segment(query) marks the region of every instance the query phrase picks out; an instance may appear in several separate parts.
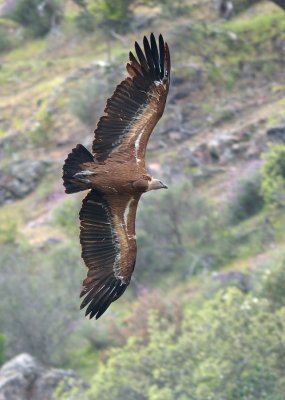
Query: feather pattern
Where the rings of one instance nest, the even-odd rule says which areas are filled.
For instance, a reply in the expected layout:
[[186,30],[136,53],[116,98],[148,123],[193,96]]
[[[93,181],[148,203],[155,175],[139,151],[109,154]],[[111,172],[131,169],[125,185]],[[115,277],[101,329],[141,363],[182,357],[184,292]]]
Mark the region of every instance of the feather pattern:
[[105,110],[106,115],[100,119],[95,132],[95,138],[92,149],[96,160],[103,163],[107,158],[120,152],[120,157],[124,152],[126,157],[134,156],[139,163],[144,156],[149,137],[154,127],[163,113],[168,92],[170,80],[170,57],[167,43],[164,42],[162,35],[159,36],[159,48],[157,45],[154,35],[150,35],[150,44],[148,40],[145,36],[143,42],[144,52],[136,41],[135,47],[137,59],[131,51],[129,57],[130,61],[127,65],[128,77],[118,85],[113,95],[107,102]]
[[80,240],[83,258],[88,270],[87,275],[83,282],[81,308],[86,308],[86,314],[97,319],[106,311],[109,306],[123,294],[131,280],[135,264],[137,248],[136,244],[135,225],[137,205],[142,194],[147,191],[167,187],[159,181],[148,175],[145,165],[145,152],[148,141],[153,129],[163,113],[169,88],[170,78],[170,57],[168,47],[160,34],[158,43],[152,33],[149,40],[144,36],[142,48],[136,41],[134,54],[130,51],[129,62],[126,66],[129,76],[118,85],[112,97],[106,101],[105,115],[101,117],[96,129],[92,149],[94,157],[82,145],[78,145],[68,156],[63,167],[63,179],[67,194],[87,189],[91,189],[83,201],[80,213]]
[[[139,197],[134,198],[129,195],[123,198],[119,198],[120,202],[120,207],[118,207],[118,198],[111,196],[105,196],[95,190],[91,190],[83,201],[80,217],[81,224],[80,231],[80,240],[82,247],[82,256],[88,269],[87,277],[83,282],[83,288],[81,293],[81,297],[85,296],[81,305],[81,309],[87,306],[86,314],[97,319],[105,312],[109,305],[123,294],[130,281],[135,262],[136,254],[135,227],[134,225],[135,215]],[[116,215],[112,214],[116,209]]]

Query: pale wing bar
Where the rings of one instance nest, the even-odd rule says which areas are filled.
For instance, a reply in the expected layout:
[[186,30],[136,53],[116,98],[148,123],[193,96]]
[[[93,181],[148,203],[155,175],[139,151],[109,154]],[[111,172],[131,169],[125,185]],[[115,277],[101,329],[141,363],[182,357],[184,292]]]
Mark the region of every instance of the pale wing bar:
[[120,244],[112,220],[111,212],[107,203],[102,195],[94,190],[91,190],[83,201],[83,204],[80,213],[80,219],[81,223],[80,232],[80,240],[82,247],[82,257],[88,269],[87,277],[83,282],[83,288],[80,297],[85,296],[81,305],[81,309],[87,306],[86,313],[91,318],[95,316],[97,320],[107,309],[111,303],[119,298],[124,292],[129,282],[126,283],[114,275],[114,269],[120,257]]
[[[95,155],[95,159],[100,162],[104,161],[114,149],[121,145],[125,137],[129,134],[136,135],[140,133],[132,130],[138,120],[143,117],[145,111],[152,100],[152,92],[155,91],[155,85],[164,82],[168,87],[169,83],[170,65],[170,58],[167,44],[164,41],[162,35],[159,36],[159,49],[154,36],[152,33],[149,42],[145,36],[143,41],[144,47],[144,53],[136,41],[135,46],[137,58],[130,52],[130,63],[126,65],[130,76],[120,83],[117,87],[112,97],[108,99],[106,107],[104,111],[107,115],[101,117],[95,131],[95,138],[92,149]],[[161,100],[161,111],[157,118],[159,119],[163,111],[168,90],[168,88]],[[147,113],[146,118],[152,117]]]

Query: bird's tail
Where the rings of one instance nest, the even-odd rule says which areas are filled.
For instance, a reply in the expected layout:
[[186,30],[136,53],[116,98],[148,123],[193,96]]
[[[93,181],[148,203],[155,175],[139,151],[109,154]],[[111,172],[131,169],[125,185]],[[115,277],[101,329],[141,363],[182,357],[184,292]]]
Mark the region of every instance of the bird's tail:
[[90,171],[82,171],[81,165],[84,163],[91,162],[95,161],[92,155],[82,144],[78,144],[72,151],[68,156],[66,160],[63,167],[63,179],[66,193],[74,193],[91,188],[90,182],[87,175],[90,175]]

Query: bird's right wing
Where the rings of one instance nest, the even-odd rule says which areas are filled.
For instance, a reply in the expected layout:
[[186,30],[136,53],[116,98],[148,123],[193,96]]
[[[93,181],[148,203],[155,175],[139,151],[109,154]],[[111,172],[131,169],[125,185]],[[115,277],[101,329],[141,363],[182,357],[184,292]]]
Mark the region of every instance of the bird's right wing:
[[135,157],[138,162],[144,161],[145,152],[148,140],[153,129],[162,115],[164,110],[170,82],[170,59],[169,50],[161,35],[159,37],[159,44],[158,47],[154,35],[152,33],[150,37],[150,43],[144,36],[144,54],[138,43],[135,43],[137,58],[130,52],[130,61],[127,65],[127,70],[130,76],[128,77],[118,85],[112,97],[108,99],[105,111],[106,115],[101,118],[95,131],[95,139],[93,143],[93,151],[95,160],[101,162],[113,155],[118,158],[125,158]]
[[86,314],[97,319],[104,313],[111,303],[119,298],[124,292],[130,281],[135,264],[136,254],[135,220],[137,207],[140,195],[132,196],[131,195],[119,196],[112,195],[106,196],[92,189],[85,198],[80,213],[80,219],[81,223],[80,232],[80,240],[82,248],[82,257],[88,269],[87,277],[83,282],[83,288],[80,296],[85,296],[81,304],[81,308],[87,307]]

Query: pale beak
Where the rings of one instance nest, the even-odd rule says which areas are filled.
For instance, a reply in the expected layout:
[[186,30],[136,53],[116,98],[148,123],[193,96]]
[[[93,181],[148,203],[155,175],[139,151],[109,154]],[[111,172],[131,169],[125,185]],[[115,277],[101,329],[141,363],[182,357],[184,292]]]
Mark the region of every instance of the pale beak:
[[160,180],[161,185],[161,189],[162,188],[168,189],[168,186],[166,185],[161,181]]

